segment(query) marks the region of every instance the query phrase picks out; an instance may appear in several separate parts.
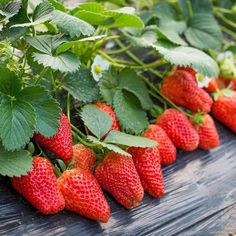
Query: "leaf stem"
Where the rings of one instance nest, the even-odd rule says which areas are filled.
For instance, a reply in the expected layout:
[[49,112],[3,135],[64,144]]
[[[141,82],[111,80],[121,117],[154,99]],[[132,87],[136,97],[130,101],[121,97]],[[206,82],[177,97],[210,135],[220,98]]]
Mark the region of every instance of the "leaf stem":
[[[144,63],[133,53],[129,50],[126,50],[125,53],[134,61],[138,64],[141,65],[145,65],[145,63]],[[159,72],[151,68],[147,69],[158,77],[162,78],[162,74]],[[115,39],[115,42],[118,43],[116,44],[122,48],[120,49],[126,49],[125,45],[118,39]]]
[[189,16],[192,17],[193,15],[193,11],[192,6],[190,0],[187,0],[187,4],[189,12]]
[[232,27],[236,28],[236,23],[235,23],[227,18],[222,14],[218,12],[216,12],[216,16],[218,17],[227,24],[231,26]]
[[72,131],[73,135],[77,137],[76,138],[80,141],[79,142],[86,146],[90,147],[91,148],[96,148],[101,145],[95,144],[94,144],[87,142],[82,138],[74,131]]
[[215,12],[220,12],[232,14],[232,10],[226,9],[227,8],[217,7],[213,7],[214,12],[217,13]]
[[46,159],[47,157],[45,153],[41,147],[35,139],[35,142],[37,146],[40,151],[40,154],[39,154],[41,157],[41,153]]
[[221,25],[220,27],[222,31],[229,35],[235,40],[236,40],[236,34],[232,31]]
[[[119,61],[116,61],[118,60],[112,58],[102,51],[100,50],[98,50],[98,53],[101,55],[115,66],[123,68],[126,67],[128,67],[132,69],[139,69],[137,70],[148,69],[154,67],[156,67],[164,64],[167,62],[165,62],[161,59],[152,63],[148,64],[138,65],[127,65],[119,63]],[[123,60],[122,62],[124,62]]]
[[45,67],[42,71],[39,76],[36,80],[35,85],[38,85],[40,81],[46,73],[48,71],[49,67]]
[[111,55],[115,54],[119,54],[125,52],[133,46],[130,45],[126,46],[126,47],[115,50],[107,51],[107,54]]
[[84,138],[86,138],[86,135],[82,132],[76,127],[72,124],[71,125],[72,129],[78,133],[78,134]]

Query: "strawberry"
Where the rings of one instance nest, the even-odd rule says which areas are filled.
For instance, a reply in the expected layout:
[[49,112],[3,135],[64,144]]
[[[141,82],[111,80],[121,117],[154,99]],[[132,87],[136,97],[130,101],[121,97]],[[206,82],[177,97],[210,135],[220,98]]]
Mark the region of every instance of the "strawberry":
[[187,151],[191,151],[197,148],[199,143],[199,137],[197,132],[184,113],[175,109],[168,109],[157,119],[156,124],[162,127],[165,131],[176,147]]
[[236,92],[234,91],[226,90],[222,90],[218,96],[218,97],[214,103],[212,109],[212,113],[214,117],[220,121],[225,125],[231,129],[235,134],[236,132]]
[[110,212],[110,208],[97,181],[95,177],[91,173],[79,167],[78,168],[65,171],[58,180],[58,185],[64,197],[65,201],[65,209],[79,214],[90,219],[97,220],[102,222],[106,222],[109,220]]
[[76,168],[79,167],[88,171],[92,173],[93,171],[94,164],[96,160],[96,158],[95,154],[92,149],[88,148],[81,144],[77,144],[73,146],[73,158],[65,161],[65,162],[67,165],[74,159],[75,161],[72,168]]
[[185,67],[181,66],[183,67],[177,67],[176,71],[177,70],[181,70],[185,71],[189,73],[195,77],[197,73],[198,72],[193,69],[194,68],[189,67]]
[[142,185],[145,191],[147,192],[154,197],[161,197],[164,193],[164,182],[161,168],[160,161],[161,157],[157,148],[158,147],[146,148],[131,147],[126,150],[132,155],[135,167],[141,180]]
[[156,125],[149,125],[148,129],[147,130],[144,135],[144,137],[157,141],[158,145],[157,147],[159,151],[161,158],[161,164],[164,165],[168,165],[172,163],[176,160],[176,149],[174,145],[164,130],[160,126]]
[[219,88],[216,78],[211,78],[210,83],[209,81],[208,87],[204,88],[205,91],[210,92],[214,92],[218,90]]
[[226,87],[230,87],[232,90],[236,91],[236,80],[231,80],[228,79],[224,80],[224,82]]
[[38,144],[46,148],[55,154],[55,155],[64,160],[71,159],[73,155],[72,142],[72,136],[71,132],[70,123],[67,118],[63,113],[59,113],[61,114],[61,118],[59,122],[60,126],[57,132],[54,136],[48,138],[39,133],[34,134],[34,137]]
[[144,195],[144,191],[139,177],[134,165],[133,159],[114,152],[111,152],[106,155],[104,159],[97,167],[95,171],[95,176],[102,188],[111,193],[116,200],[122,205],[127,208],[132,208],[138,205],[142,200]]
[[118,130],[119,132],[120,128],[120,127],[115,114],[111,107],[104,103],[96,103],[96,107],[101,110],[108,114],[112,119],[112,126],[110,130],[108,131],[114,130]]
[[33,165],[32,169],[28,172],[26,176],[17,177],[13,177],[11,180],[13,186],[16,190],[18,192],[22,195],[37,209],[44,214],[54,214],[64,209],[65,203],[63,196],[59,190],[56,177],[53,171],[53,168],[50,162],[46,159],[42,157],[33,157]]
[[207,92],[200,88],[198,86],[193,75],[188,72],[181,70],[177,70],[172,74],[166,77],[163,82],[161,88],[161,93],[168,98],[177,105],[185,107],[194,112],[202,111],[207,113],[210,112],[213,101],[212,99]]
[[199,136],[199,147],[205,150],[208,150],[216,147],[219,146],[219,136],[213,120],[211,116],[207,114],[206,114],[202,117],[203,119],[203,123],[198,125],[199,124],[194,124]]

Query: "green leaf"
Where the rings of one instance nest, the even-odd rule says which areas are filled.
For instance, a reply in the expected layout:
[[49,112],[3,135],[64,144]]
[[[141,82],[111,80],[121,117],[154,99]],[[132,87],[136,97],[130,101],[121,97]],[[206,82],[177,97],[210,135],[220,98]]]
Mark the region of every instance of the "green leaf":
[[34,10],[32,18],[33,18],[33,21],[37,20],[51,13],[54,9],[46,0],[45,2],[43,2],[36,6],[35,10]]
[[104,142],[110,143],[123,145],[135,147],[153,147],[157,146],[157,142],[154,141],[146,138],[137,136],[131,135],[117,131],[113,130],[109,132],[109,133],[105,139]]
[[68,33],[72,37],[79,37],[81,34],[90,36],[91,35],[94,33],[94,27],[89,24],[88,23],[73,16],[62,12],[57,10],[54,10],[52,20],[53,23],[55,24],[64,31]]
[[222,34],[218,24],[212,15],[208,14],[200,13],[202,14],[196,14],[188,20],[188,27],[186,31],[185,32],[185,36],[189,43],[195,47],[202,49],[207,49],[211,48],[213,49],[221,45],[222,41]]
[[137,75],[135,71],[130,69],[124,69],[118,73],[114,68],[112,68],[107,72],[105,72],[99,82],[100,92],[103,97],[108,104],[112,105],[114,96],[116,91],[121,89],[126,90],[134,94],[139,100],[143,108],[147,110],[151,108],[152,106],[152,102],[149,96],[148,91],[144,82],[142,78],[138,75]]
[[189,66],[193,68],[203,74],[210,77],[213,76],[217,76],[219,72],[218,67],[215,61],[209,56],[205,53],[197,49],[191,47],[187,47],[181,46],[177,47],[172,45],[168,45],[160,44],[161,43],[152,46],[161,53],[165,59],[166,60],[172,64],[180,66]]
[[129,7],[123,7],[125,8],[116,9],[118,10],[108,11],[104,12],[105,15],[113,18],[114,22],[115,23],[109,24],[110,29],[111,28],[122,27],[127,27],[142,28],[144,25],[141,19],[137,16],[133,14],[134,10],[133,8]]
[[72,10],[74,11],[71,12],[75,12],[79,9],[81,9],[96,13],[101,13],[105,11],[106,9],[103,5],[97,2],[86,2],[84,3],[80,3],[82,4],[78,5],[78,7]]
[[56,9],[60,11],[65,12],[67,11],[63,4],[56,0],[48,0],[49,3]]
[[5,28],[1,31],[0,32],[0,41],[2,41],[6,39],[7,39],[11,42],[17,41],[19,38],[26,34],[27,30],[27,28],[23,28],[19,27],[17,28]]
[[163,2],[158,4],[153,7],[153,11],[160,19],[168,21],[171,20],[175,20],[179,17],[178,16],[176,11],[170,4],[166,3]]
[[89,135],[88,137],[87,135],[88,140],[94,143],[102,146],[102,147],[106,148],[111,151],[113,151],[122,155],[128,156],[129,157],[133,157],[128,153],[126,152],[122,149],[115,145],[106,143],[104,142],[99,141],[98,139],[94,137]]
[[120,125],[123,129],[124,130],[131,133],[138,134],[140,133],[147,128],[148,124],[148,120],[146,114],[142,109],[140,104],[137,98],[131,93],[125,91],[117,90],[114,96],[113,102],[115,110],[116,115],[118,119]]
[[147,27],[143,29],[127,29],[123,31],[124,34],[129,42],[131,42],[134,46],[141,47],[150,47],[153,43],[157,42],[157,33],[154,29],[153,27]]
[[106,113],[97,108],[93,105],[87,105],[85,106],[84,106],[81,113],[81,117],[84,123],[88,128],[97,138],[101,139],[110,129],[112,125],[112,120],[110,116]]
[[134,94],[139,100],[143,109],[149,110],[152,106],[152,101],[149,96],[148,91],[145,84],[143,80],[134,70],[130,69],[125,69],[121,71],[119,75],[119,87],[124,89]]
[[77,8],[73,9],[72,14],[77,17],[89,23],[94,25],[98,25],[102,24],[107,20],[110,18],[110,17],[103,14],[104,10],[105,12],[106,10],[100,3],[92,2],[87,2],[89,3],[84,3],[80,4]]
[[71,73],[77,71],[80,67],[80,62],[77,56],[74,54],[70,52],[65,52],[55,56],[41,53],[35,53],[33,54],[34,60],[38,62],[40,64],[44,65],[45,67],[49,67],[55,70],[58,70],[62,72],[69,72]]
[[59,112],[61,111],[58,102],[54,99],[51,96],[48,91],[44,88],[39,86],[34,86],[36,87],[28,87],[22,90],[18,97],[24,101],[28,102],[35,108],[36,116],[36,132],[39,132],[46,137],[49,137],[55,135],[59,126],[59,122],[60,116]]
[[58,54],[62,52],[64,52],[70,49],[71,48],[76,47],[83,43],[84,42],[91,42],[102,39],[103,38],[107,36],[108,35],[98,35],[96,36],[88,37],[80,39],[81,40],[72,41],[68,41],[62,44],[56,49],[56,53]]
[[97,99],[98,99],[99,95],[99,90],[97,84],[93,78],[89,70],[87,69],[81,68],[78,72],[69,75],[63,80],[62,87],[68,91],[73,97],[79,101],[86,102],[92,102]]
[[40,18],[32,22],[25,23],[12,25],[11,28],[20,27],[28,27],[37,25],[50,21],[52,19],[52,15],[50,14],[43,16]]
[[26,175],[28,171],[32,168],[32,158],[29,152],[25,150],[16,151],[14,152],[10,152],[4,149],[2,145],[0,145],[0,175],[12,177],[14,176],[19,177],[23,175]]
[[1,15],[7,18],[8,19],[17,14],[19,11],[21,7],[21,2],[19,1],[10,1],[12,2],[4,3],[0,3],[0,17]]
[[191,2],[192,9],[193,11],[193,15],[200,13],[205,13],[212,14],[212,5],[211,1],[207,0],[200,0],[202,1],[196,0],[190,0]]
[[117,72],[112,66],[111,68],[108,72],[104,72],[101,79],[100,78],[99,85],[100,93],[104,99],[108,104],[112,106],[113,104],[113,98],[115,93],[117,89],[119,89],[118,81],[117,79],[119,74]]
[[[185,23],[181,22],[173,21],[170,22],[174,25],[171,28],[170,23],[169,21],[168,24],[168,28],[165,26],[160,26],[159,30],[158,28],[159,33],[159,37],[162,38],[166,39],[178,45],[186,46],[187,44],[180,36],[178,32],[177,32],[178,30],[181,34],[183,32],[186,27]],[[179,27],[179,31],[178,28],[178,26]],[[182,26],[182,29],[180,29],[181,28]],[[160,36],[161,33],[161,37]]]
[[11,151],[15,150],[19,150],[20,148],[24,147],[25,144],[29,142],[30,138],[35,130],[36,122],[35,110],[32,105],[26,102],[22,101],[12,101],[9,99],[5,99],[5,101],[1,103],[0,108],[0,135],[3,144],[6,149]]
[[92,12],[85,10],[79,9],[78,11],[74,13],[74,16],[81,19],[82,20],[83,20],[93,25],[101,25],[105,23],[106,22],[110,22],[107,20],[112,19],[110,16],[107,16],[101,13]]
[[67,42],[67,38],[62,35],[63,34],[59,34],[57,35],[43,35],[32,37],[26,37],[26,41],[33,47],[39,51],[46,54],[50,54],[51,55],[56,48],[61,44],[65,42]]
[[21,83],[19,79],[17,78],[16,74],[8,69],[4,68],[0,68],[0,93],[7,95],[9,95],[13,96],[19,93],[21,89]]

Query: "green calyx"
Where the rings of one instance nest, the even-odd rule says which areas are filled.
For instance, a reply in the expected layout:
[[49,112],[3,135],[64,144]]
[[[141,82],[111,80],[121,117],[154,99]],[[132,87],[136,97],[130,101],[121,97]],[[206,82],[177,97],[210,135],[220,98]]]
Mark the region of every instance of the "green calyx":
[[214,93],[213,92],[213,97],[214,101],[216,101],[220,95],[224,95],[230,97],[232,96],[232,93],[233,91],[229,89],[223,89],[218,91]]

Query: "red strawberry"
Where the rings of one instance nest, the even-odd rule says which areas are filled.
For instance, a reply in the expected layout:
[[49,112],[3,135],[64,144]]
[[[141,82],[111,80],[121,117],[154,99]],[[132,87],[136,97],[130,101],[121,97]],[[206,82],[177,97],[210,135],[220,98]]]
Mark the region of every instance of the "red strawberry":
[[210,92],[214,92],[218,90],[219,88],[216,78],[211,78],[210,83],[209,81],[208,87],[204,88],[205,91]]
[[96,103],[96,107],[101,110],[107,113],[112,119],[112,126],[110,130],[110,131],[113,130],[118,130],[119,132],[120,128],[120,127],[115,114],[111,107],[104,103]]
[[235,133],[236,133],[236,92],[234,91],[226,90],[228,91],[227,94],[223,92],[222,91],[219,95],[217,99],[214,103],[212,109],[212,113],[216,119],[217,119],[222,122],[222,123],[228,127]]
[[185,107],[194,112],[202,111],[207,113],[210,112],[213,101],[206,91],[198,87],[194,77],[188,72],[181,70],[177,70],[172,74],[166,77],[163,82],[161,88],[161,93],[168,98],[177,105]]
[[158,150],[157,147],[147,148],[143,148],[131,147],[126,150],[132,155],[135,167],[139,175],[144,190],[154,197],[161,197],[164,193],[164,181],[161,168],[160,161],[161,158]]
[[92,149],[88,148],[81,144],[77,144],[73,146],[73,158],[64,162],[68,165],[72,160],[73,159],[75,160],[73,167],[74,168],[75,168],[79,167],[88,171],[92,173],[95,161],[96,161],[96,157],[95,154]]
[[162,127],[165,131],[176,147],[187,151],[191,151],[197,148],[199,143],[199,137],[197,132],[193,126],[185,115],[185,114],[175,109],[168,109],[157,119],[156,124]]
[[199,135],[199,147],[203,149],[208,150],[216,147],[220,145],[218,133],[213,120],[211,116],[207,114],[206,114],[202,117],[203,119],[203,123],[199,125],[195,124],[194,125]]
[[158,142],[158,146],[157,147],[159,151],[161,158],[161,164],[164,165],[168,165],[172,163],[176,160],[176,149],[174,145],[164,130],[160,126],[156,125],[149,125],[149,126],[146,132],[145,133],[144,137],[154,140]]
[[34,137],[38,144],[46,148],[52,152],[57,156],[64,160],[69,159],[71,159],[73,155],[72,144],[72,136],[71,132],[70,123],[67,118],[63,113],[59,113],[61,114],[61,118],[59,122],[60,126],[57,132],[54,136],[50,137],[49,138],[45,137],[39,133],[35,133]]
[[139,177],[134,165],[132,158],[124,156],[117,153],[111,152],[106,155],[104,159],[97,167],[95,171],[95,176],[102,188],[111,193],[116,200],[122,205],[127,208],[132,208],[138,205],[142,200],[144,195],[144,191]]
[[225,86],[228,87],[229,86],[232,90],[236,91],[236,80],[232,80],[226,79],[225,81],[224,79]]
[[66,170],[58,180],[58,184],[61,191],[64,197],[65,201],[65,209],[74,212],[91,219],[96,220],[103,222],[107,222],[109,220],[110,212],[110,208],[97,181],[95,177],[89,172],[78,167],[77,169]]
[[198,72],[193,69],[194,68],[188,67],[177,67],[176,71],[177,70],[182,70],[186,71],[191,74],[195,77],[197,73]]
[[14,177],[11,179],[13,187],[31,203],[37,209],[44,214],[54,214],[64,209],[65,205],[64,199],[57,185],[57,180],[55,175],[53,171],[53,168],[50,162],[46,159],[42,157],[34,157],[33,160],[33,166],[30,172],[25,176],[18,177]]

